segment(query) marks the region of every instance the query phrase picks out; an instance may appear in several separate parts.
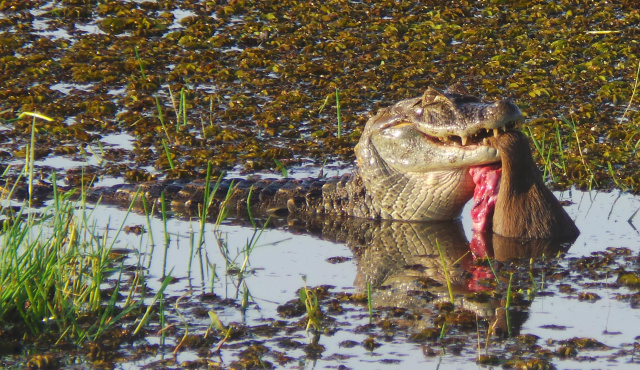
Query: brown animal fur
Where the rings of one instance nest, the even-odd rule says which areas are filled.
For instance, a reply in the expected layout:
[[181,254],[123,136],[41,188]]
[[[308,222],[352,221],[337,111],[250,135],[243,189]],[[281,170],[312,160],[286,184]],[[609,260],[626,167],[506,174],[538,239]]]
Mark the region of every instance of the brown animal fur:
[[525,136],[521,132],[511,131],[490,139],[490,145],[499,150],[502,162],[502,177],[493,219],[493,230],[496,234],[510,238],[541,239],[574,239],[579,235],[579,231],[569,216],[552,193],[543,183],[541,174],[533,160],[529,144]]

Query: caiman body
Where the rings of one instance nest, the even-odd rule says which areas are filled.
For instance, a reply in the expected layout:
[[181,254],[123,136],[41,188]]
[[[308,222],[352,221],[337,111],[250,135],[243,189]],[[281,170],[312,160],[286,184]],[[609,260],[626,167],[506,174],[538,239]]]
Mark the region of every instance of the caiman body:
[[[517,168],[521,157],[529,157],[522,165],[529,167],[519,171],[508,170],[502,175],[508,178],[516,177],[526,171],[533,178],[540,176],[528,150],[522,153],[511,145],[501,143],[500,134],[511,133],[522,116],[517,106],[509,101],[486,102],[467,93],[461,85],[455,85],[442,92],[429,87],[421,97],[401,101],[380,111],[367,122],[360,140],[355,149],[356,167],[352,174],[333,178],[298,180],[223,180],[219,182],[213,200],[205,203],[212,215],[223,205],[242,214],[249,208],[253,215],[270,213],[280,215],[326,214],[364,218],[410,221],[442,221],[456,219],[474,193],[475,184],[469,168],[500,164],[505,153],[517,159],[510,162],[510,169]],[[193,213],[201,210],[205,201],[205,181],[187,183],[172,181],[138,184],[127,184],[115,187],[93,189],[89,193],[89,201],[101,198],[103,203],[129,204],[137,197],[146,199],[149,206],[158,202],[162,193],[172,211]],[[507,213],[528,212],[526,206],[541,203],[526,198],[543,194],[542,202],[558,202],[539,179],[535,183],[537,192],[518,196],[515,202],[506,202],[503,198],[501,204],[508,204],[494,229],[503,231],[501,236],[534,238],[569,237],[578,235],[575,226],[559,230],[532,230],[526,233],[515,232],[513,227],[501,227],[510,217]],[[545,214],[532,223],[536,225],[555,221]],[[573,225],[562,208],[554,206],[551,212],[559,213]],[[521,228],[529,227],[526,223],[515,226]],[[517,209],[522,204],[525,209]]]
[[[507,321],[501,293],[475,301],[470,293],[487,289],[482,279],[489,274],[489,268],[473,261],[476,256],[493,256],[498,262],[512,257],[529,259],[539,256],[553,256],[567,248],[565,241],[578,235],[577,228],[553,195],[545,186],[533,160],[527,139],[515,129],[515,123],[522,118],[519,109],[508,101],[488,103],[469,95],[457,86],[442,92],[430,88],[421,97],[402,101],[380,111],[368,121],[356,149],[357,165],[353,173],[337,177],[299,180],[223,179],[214,182],[169,180],[95,188],[83,193],[88,201],[159,210],[163,207],[173,213],[200,216],[205,208],[214,220],[225,208],[239,218],[273,215],[280,216],[269,224],[278,224],[285,215],[289,232],[311,234],[327,240],[345,243],[353,252],[357,268],[356,286],[363,290],[371,288],[370,304],[377,309],[396,307],[411,314],[399,320],[419,333],[436,327],[442,316],[428,314],[438,311],[436,303],[443,299],[450,301],[452,292],[456,293],[455,307],[470,311],[491,321],[492,332],[517,333],[523,320],[521,313],[527,309],[511,310]],[[474,228],[474,238],[468,242],[460,221],[454,221],[471,197],[487,220],[479,229]],[[477,177],[485,176],[494,180],[501,171],[500,179],[488,187],[500,191],[484,199],[476,199]],[[33,186],[31,197],[49,198],[53,189],[50,183]],[[494,202],[495,214],[491,214],[483,204]],[[30,196],[22,186],[19,197]]]

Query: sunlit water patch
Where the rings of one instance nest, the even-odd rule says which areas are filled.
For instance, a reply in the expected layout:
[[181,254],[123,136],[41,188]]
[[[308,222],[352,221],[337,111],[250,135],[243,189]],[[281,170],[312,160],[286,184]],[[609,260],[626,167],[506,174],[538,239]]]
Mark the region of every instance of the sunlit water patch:
[[177,9],[172,11],[172,13],[174,16],[174,20],[173,24],[168,27],[170,29],[182,29],[185,27],[180,23],[180,21],[187,17],[195,16],[195,12],[188,10]]
[[105,135],[100,139],[101,143],[106,144],[115,148],[118,148],[126,150],[133,150],[134,148],[133,143],[135,142],[135,138],[133,136],[126,134],[119,133],[117,134],[111,134]]
[[65,94],[69,94],[73,92],[76,93],[78,89],[80,92],[89,92],[93,90],[94,84],[79,84],[61,83],[57,83],[50,86],[50,89],[59,91]]
[[[103,164],[104,149],[108,148],[129,151],[133,149],[134,138],[126,134],[106,134],[100,140],[103,146],[89,145],[83,148],[84,154],[62,155],[48,156],[40,160],[35,161],[36,165],[54,169],[58,172],[63,172],[70,169],[75,169],[92,166],[98,167]],[[151,167],[145,168],[152,173],[158,172]],[[21,161],[16,161],[14,165],[19,165]],[[122,178],[115,183],[122,183]]]
[[76,23],[75,26],[76,29],[87,34],[93,35],[106,34],[104,31],[100,30],[98,26],[96,24],[92,23],[83,24],[79,23]]
[[62,156],[48,157],[41,160],[35,161],[36,165],[54,169],[58,172],[62,172],[65,170],[78,168],[90,166],[98,166],[100,162],[95,156],[89,155],[85,157],[68,157]]

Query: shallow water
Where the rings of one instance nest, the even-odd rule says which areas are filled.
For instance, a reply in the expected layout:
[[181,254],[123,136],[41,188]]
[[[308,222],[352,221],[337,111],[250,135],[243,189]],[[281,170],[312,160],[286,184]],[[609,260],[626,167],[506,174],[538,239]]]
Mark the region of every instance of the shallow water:
[[[116,246],[139,251],[141,264],[149,267],[151,288],[158,289],[162,275],[170,274],[180,280],[169,286],[168,295],[194,298],[205,292],[212,292],[224,298],[241,299],[243,290],[249,291],[252,302],[243,317],[241,310],[230,307],[218,313],[223,323],[241,322],[248,326],[264,324],[280,318],[275,308],[297,297],[297,292],[305,283],[309,286],[328,285],[335,286],[334,291],[356,292],[363,288],[357,284],[359,270],[351,250],[346,245],[303,234],[293,234],[280,228],[265,230],[259,237],[257,245],[248,258],[250,274],[240,282],[235,276],[226,274],[224,261],[211,223],[205,224],[205,246],[200,254],[190,252],[192,234],[197,241],[200,224],[196,221],[169,219],[167,225],[170,240],[168,248],[163,247],[163,225],[161,220],[152,217],[150,226],[156,246],[152,248],[148,232],[141,237],[120,233]],[[577,300],[577,293],[563,293],[552,281],[541,287],[546,294],[536,297],[529,310],[528,316],[519,333],[540,336],[539,344],[578,337],[593,338],[609,346],[610,350],[581,351],[576,360],[553,360],[557,368],[585,369],[602,368],[630,368],[630,362],[637,361],[631,356],[611,356],[622,349],[632,350],[640,323],[640,314],[626,302],[617,300],[616,295],[633,293],[626,288],[609,288],[601,286],[586,288],[603,298],[594,302]],[[463,348],[459,354],[446,353],[431,357],[425,356],[420,345],[396,336],[371,352],[362,346],[343,348],[339,344],[347,339],[361,344],[370,334],[353,330],[368,323],[367,307],[361,307],[337,318],[343,322],[334,335],[321,337],[318,342],[326,348],[320,359],[306,363],[290,363],[284,368],[333,368],[343,365],[353,369],[430,368],[440,364],[441,369],[474,369],[479,367],[475,361],[477,348]],[[559,199],[573,201],[566,209],[581,230],[581,234],[561,262],[562,267],[569,268],[569,261],[611,248],[630,248],[632,256],[640,253],[639,218],[634,216],[640,205],[640,199],[624,193],[583,192],[573,190],[556,194]],[[223,224],[218,231],[230,250],[228,254],[237,266],[242,265],[245,256],[242,250],[254,233],[253,228]],[[125,225],[147,225],[146,216],[129,214],[110,206],[96,206],[98,225],[108,224],[110,229],[119,227],[126,215]],[[181,313],[187,316],[192,329],[205,331],[209,320],[190,316],[187,310]],[[145,361],[121,364],[124,369],[136,369],[164,357],[171,358],[170,351]],[[227,364],[234,360],[237,351],[222,347],[221,360]],[[562,280],[566,284],[568,280],[579,292],[586,289],[581,285],[589,282],[575,277]],[[468,239],[471,225],[468,208],[463,213],[462,223]],[[177,357],[178,361],[194,360],[198,356],[186,350]],[[303,350],[283,350],[293,358],[305,358]],[[330,257],[347,257],[352,259],[341,263],[329,263]],[[292,336],[299,342],[307,343],[303,330]],[[260,338],[268,346],[279,346],[273,339]],[[611,277],[603,283],[615,283],[617,274],[611,271]],[[548,344],[548,349],[555,350],[559,344]],[[149,337],[149,343],[158,342],[159,338]],[[586,362],[581,356],[590,356]],[[129,258],[133,265],[136,258]]]

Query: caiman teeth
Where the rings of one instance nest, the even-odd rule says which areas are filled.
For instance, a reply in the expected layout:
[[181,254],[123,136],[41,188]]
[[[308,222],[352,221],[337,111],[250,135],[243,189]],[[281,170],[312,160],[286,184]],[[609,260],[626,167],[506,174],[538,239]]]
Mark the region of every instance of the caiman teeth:
[[514,122],[510,122],[503,126],[495,128],[480,128],[475,133],[471,134],[467,133],[463,134],[443,136],[431,136],[424,134],[434,140],[438,140],[440,143],[460,147],[464,147],[470,145],[479,145],[490,146],[487,139],[491,137],[499,137],[504,132],[519,128],[519,122],[515,121]]

